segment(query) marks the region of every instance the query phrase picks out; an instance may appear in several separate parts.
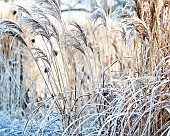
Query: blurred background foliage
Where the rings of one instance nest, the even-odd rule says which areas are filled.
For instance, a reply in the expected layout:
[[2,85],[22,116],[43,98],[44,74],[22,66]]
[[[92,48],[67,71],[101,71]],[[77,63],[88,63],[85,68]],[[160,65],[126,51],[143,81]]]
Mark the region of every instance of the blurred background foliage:
[[[61,6],[65,5],[65,7],[69,8],[71,10],[77,7],[80,7],[80,5],[88,5],[88,8],[90,8],[90,11],[94,11],[95,9],[95,7],[100,7],[102,8],[109,13],[110,12],[111,12],[117,7],[121,7],[125,6],[126,0],[58,0],[58,2],[60,6],[63,5]],[[10,2],[19,1],[21,0],[0,0],[1,1],[6,2]],[[23,0],[21,1],[26,1],[24,0]]]

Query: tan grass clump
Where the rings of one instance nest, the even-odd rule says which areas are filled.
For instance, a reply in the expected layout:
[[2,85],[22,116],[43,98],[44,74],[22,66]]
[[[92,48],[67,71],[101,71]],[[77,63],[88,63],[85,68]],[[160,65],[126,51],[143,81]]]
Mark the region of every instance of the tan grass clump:
[[[58,128],[52,130],[54,134],[57,133],[64,135],[134,135],[167,135],[170,133],[169,126],[170,125],[169,118],[170,112],[169,107],[170,103],[169,78],[170,73],[169,68],[169,45],[170,41],[169,6],[166,1],[147,1],[131,0],[124,8],[114,11],[112,23],[102,9],[98,8],[92,13],[87,27],[83,27],[75,21],[71,21],[67,24],[63,20],[59,5],[55,0],[38,0],[28,8],[24,7],[24,16],[18,21],[28,26],[28,32],[34,37],[39,36],[43,44],[40,46],[36,44],[27,44],[26,49],[34,60],[41,75],[46,88],[44,92],[45,97],[38,103],[37,107],[28,121],[25,127],[25,133],[32,119],[39,120],[36,125],[40,129],[36,132],[42,134],[48,124],[55,124]],[[41,61],[41,63],[37,63],[37,59]],[[6,24],[10,28],[12,27]],[[23,9],[23,7],[18,8]]]

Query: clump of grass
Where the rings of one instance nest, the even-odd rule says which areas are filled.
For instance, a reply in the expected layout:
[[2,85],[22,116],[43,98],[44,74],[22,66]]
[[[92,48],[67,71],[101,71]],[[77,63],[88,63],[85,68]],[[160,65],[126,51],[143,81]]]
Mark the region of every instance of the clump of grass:
[[[31,39],[30,45],[25,41],[18,32],[20,27],[14,23],[2,21],[0,28],[0,34],[5,33],[18,39],[21,43],[25,45],[32,59],[34,59],[42,81],[46,89],[43,89],[44,97],[41,97],[37,104],[37,108],[32,113],[25,127],[25,133],[29,133],[29,126],[33,125],[33,115],[39,129],[36,134],[40,133],[43,134],[49,124],[54,124],[56,129],[51,130],[53,134],[72,135],[162,135],[169,134],[170,98],[169,84],[170,80],[169,61],[169,33],[170,29],[169,22],[169,7],[166,1],[144,1],[132,0],[122,9],[118,9],[113,12],[113,19],[110,23],[110,18],[106,16],[104,10],[97,8],[91,16],[88,29],[85,29],[75,21],[70,21],[68,24],[63,21],[59,5],[55,0],[39,0],[32,4],[29,8],[18,6],[19,10],[23,12],[23,17],[19,19],[19,22],[29,27],[28,31],[31,37],[27,39]],[[4,31],[3,27],[8,28],[9,31]],[[43,41],[36,43],[37,39]]]

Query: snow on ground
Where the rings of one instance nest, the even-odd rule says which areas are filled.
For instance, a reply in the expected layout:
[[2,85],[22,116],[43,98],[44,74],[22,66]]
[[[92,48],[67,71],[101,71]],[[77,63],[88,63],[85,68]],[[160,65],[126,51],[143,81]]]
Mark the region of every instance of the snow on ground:
[[8,115],[4,112],[0,112],[0,136],[18,136],[22,135],[24,123],[19,121],[20,120],[12,120],[9,115]]
[[33,122],[29,123],[28,124],[28,125],[25,132],[24,131],[25,124],[27,123],[27,120],[22,120],[22,121],[18,119],[11,118],[11,116],[4,112],[0,112],[0,136],[23,136],[21,135],[28,136],[43,136],[41,135],[46,136],[61,136],[56,132],[55,132],[57,125],[55,123],[51,123],[51,125],[46,126],[48,127],[42,128],[42,130],[44,132],[40,132],[39,130]]

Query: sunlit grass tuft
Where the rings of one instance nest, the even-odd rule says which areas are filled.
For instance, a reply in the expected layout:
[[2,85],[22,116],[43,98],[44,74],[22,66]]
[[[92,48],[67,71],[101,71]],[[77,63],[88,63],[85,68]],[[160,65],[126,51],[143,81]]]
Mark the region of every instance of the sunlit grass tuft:
[[[35,2],[28,7],[17,6],[19,11],[23,11],[23,16],[17,21],[23,26],[27,28],[26,39],[23,38],[20,26],[16,23],[4,20],[0,21],[0,34],[10,36],[20,41],[20,44],[27,45],[23,47],[27,52],[27,57],[34,62],[37,74],[26,87],[27,93],[30,93],[28,100],[25,104],[31,113],[25,126],[24,134],[29,134],[30,125],[38,127],[36,134],[43,134],[51,124],[55,129],[51,128],[50,132],[54,134],[71,135],[164,135],[168,135],[170,132],[169,128],[170,124],[170,90],[170,74],[169,55],[170,37],[169,33],[170,29],[169,7],[166,1],[144,1],[132,0],[122,9],[117,9],[112,13],[113,19],[106,15],[103,9],[98,8],[92,13],[86,26],[82,26],[75,21],[64,22],[58,3],[54,0],[40,0]],[[37,99],[30,99],[34,92]],[[19,85],[21,84],[15,81],[15,84]],[[28,80],[24,78],[25,83]],[[16,78],[12,78],[14,82]],[[36,85],[33,88],[32,84]]]

